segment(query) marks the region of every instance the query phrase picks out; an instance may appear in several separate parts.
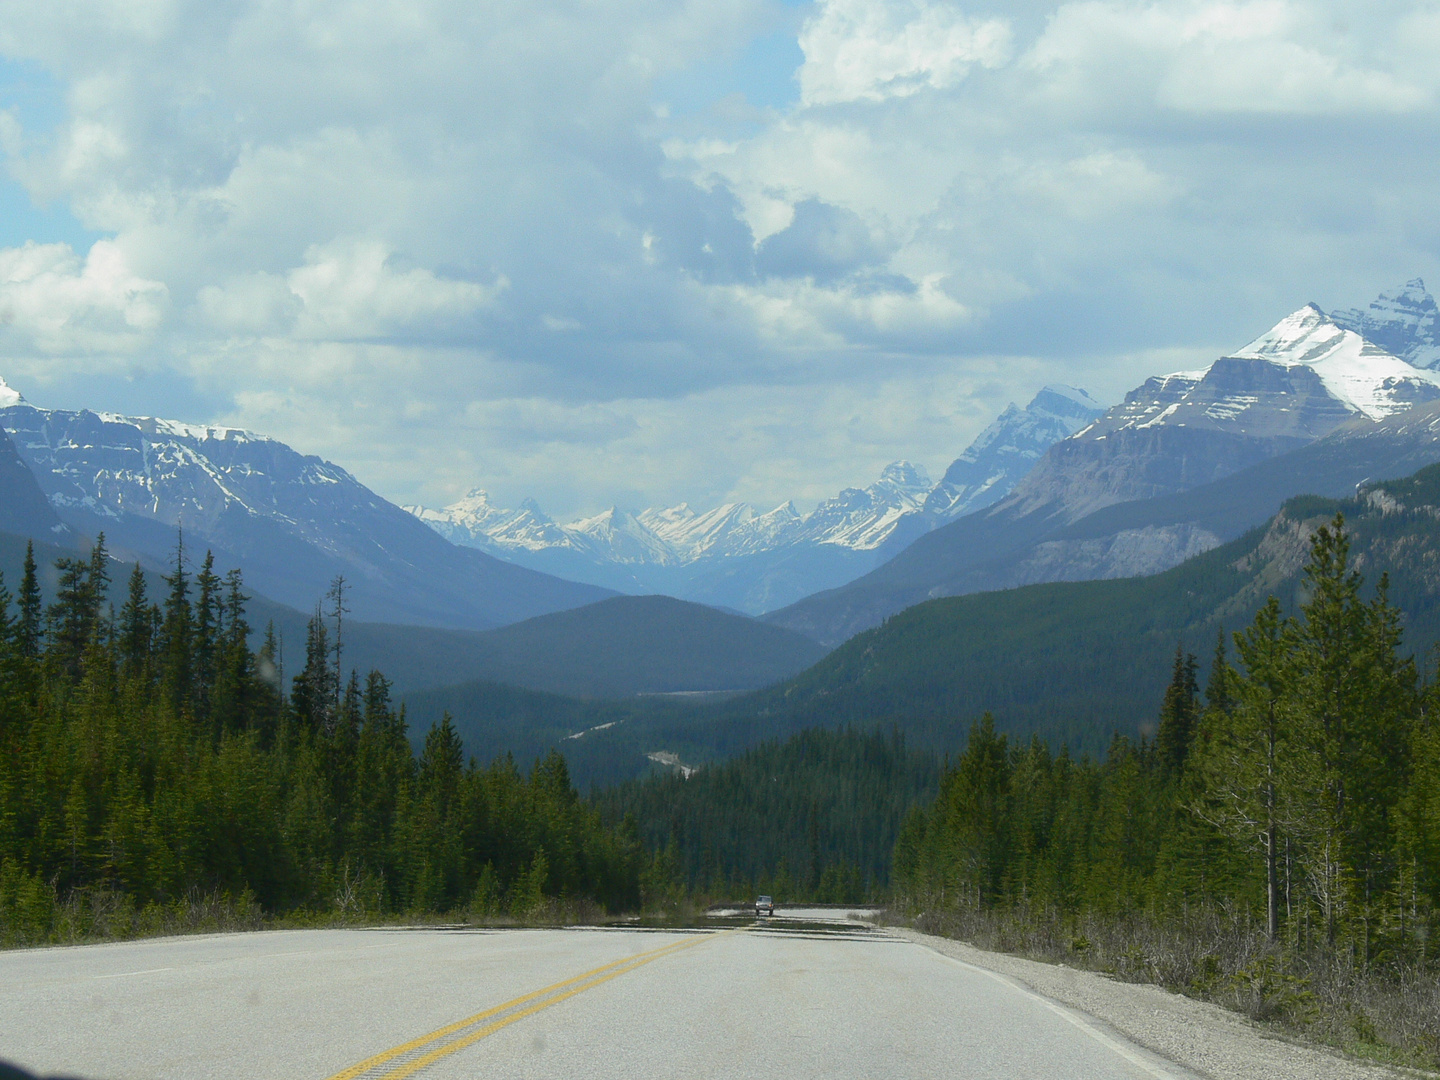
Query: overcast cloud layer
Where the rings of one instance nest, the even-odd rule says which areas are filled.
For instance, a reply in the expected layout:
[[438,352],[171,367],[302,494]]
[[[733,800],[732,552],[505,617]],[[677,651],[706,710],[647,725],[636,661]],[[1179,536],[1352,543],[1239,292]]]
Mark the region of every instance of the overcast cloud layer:
[[795,8],[764,0],[552,2],[120,0],[50,4],[0,2],[0,145],[25,234],[0,251],[0,374],[38,404],[155,413],[248,426],[337,461],[395,501],[447,502],[478,483],[509,504],[531,494],[558,516],[618,504],[819,499],[905,456],[938,472],[1005,403],[1064,380],[1111,401],[1148,374],[1209,361],[1305,302],[1353,306],[1416,275],[1440,278],[1440,4],[1367,0],[944,3],[931,0],[825,0]]

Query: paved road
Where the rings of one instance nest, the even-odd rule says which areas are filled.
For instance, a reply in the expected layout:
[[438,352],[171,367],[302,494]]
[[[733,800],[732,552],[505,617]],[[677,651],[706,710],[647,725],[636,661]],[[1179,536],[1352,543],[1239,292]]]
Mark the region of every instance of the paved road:
[[0,953],[0,1058],[40,1073],[77,1075],[102,1080],[366,1080],[577,1077],[587,1080],[670,1078],[984,1078],[988,1080],[1148,1080],[1192,1077],[1087,1018],[999,977],[886,933],[834,919],[836,912],[787,912],[773,921],[694,931],[586,930],[423,930],[287,931]]

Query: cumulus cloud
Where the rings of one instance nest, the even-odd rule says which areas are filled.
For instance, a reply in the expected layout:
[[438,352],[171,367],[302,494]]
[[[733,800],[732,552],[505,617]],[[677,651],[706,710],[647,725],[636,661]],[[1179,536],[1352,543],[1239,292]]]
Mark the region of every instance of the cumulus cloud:
[[[1166,357],[1232,349],[1305,300],[1349,306],[1414,275],[1440,276],[1440,130],[1435,123],[1440,15],[1421,0],[854,0],[821,0],[799,14],[770,0],[619,0],[605,5],[429,0],[226,6],[195,0],[80,0],[62,5],[0,0],[0,54],[47,70],[59,85],[57,124],[32,128],[0,99],[0,141],[9,175],[39,202],[57,201],[104,239],[85,255],[43,241],[0,253],[0,331],[11,375],[41,379],[53,404],[132,408],[253,426],[340,461],[397,501],[438,500],[478,483],[511,502],[533,493],[557,515],[621,503],[820,497],[902,456],[940,470],[996,410],[1057,379],[1115,398]],[[789,104],[751,107],[731,93],[753,59],[748,44],[789,33],[795,58],[766,78],[796,91]],[[665,108],[667,78],[718,71],[713,107]]]
[[167,289],[162,282],[143,279],[130,269],[121,250],[112,242],[98,241],[82,260],[67,244],[38,244],[30,242],[19,248],[0,249],[0,333],[12,350],[53,355],[80,353],[128,352],[142,343],[160,324],[166,307]]

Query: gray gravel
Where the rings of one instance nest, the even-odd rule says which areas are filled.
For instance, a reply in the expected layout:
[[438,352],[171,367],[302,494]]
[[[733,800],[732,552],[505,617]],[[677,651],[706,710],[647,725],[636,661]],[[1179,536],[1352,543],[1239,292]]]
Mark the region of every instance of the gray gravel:
[[1156,987],[1115,981],[1098,974],[981,950],[964,943],[896,928],[890,932],[966,964],[991,971],[1056,1002],[1083,1013],[1159,1055],[1212,1080],[1376,1080],[1434,1075],[1358,1062],[1321,1047],[1301,1044],[1275,1036],[1233,1012]]

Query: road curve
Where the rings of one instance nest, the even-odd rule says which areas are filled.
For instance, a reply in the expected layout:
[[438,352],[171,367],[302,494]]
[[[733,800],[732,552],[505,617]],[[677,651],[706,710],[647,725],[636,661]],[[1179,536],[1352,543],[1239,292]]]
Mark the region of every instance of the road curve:
[[1130,1043],[1103,1025],[988,970],[951,959],[918,944],[852,923],[781,918],[692,931],[598,930],[317,930],[212,936],[0,953],[0,1058],[40,1074],[81,1076],[101,1080],[387,1080],[489,1077],[645,1080],[652,1078],[973,1078],[977,1080],[1190,1080],[1195,1075]]

